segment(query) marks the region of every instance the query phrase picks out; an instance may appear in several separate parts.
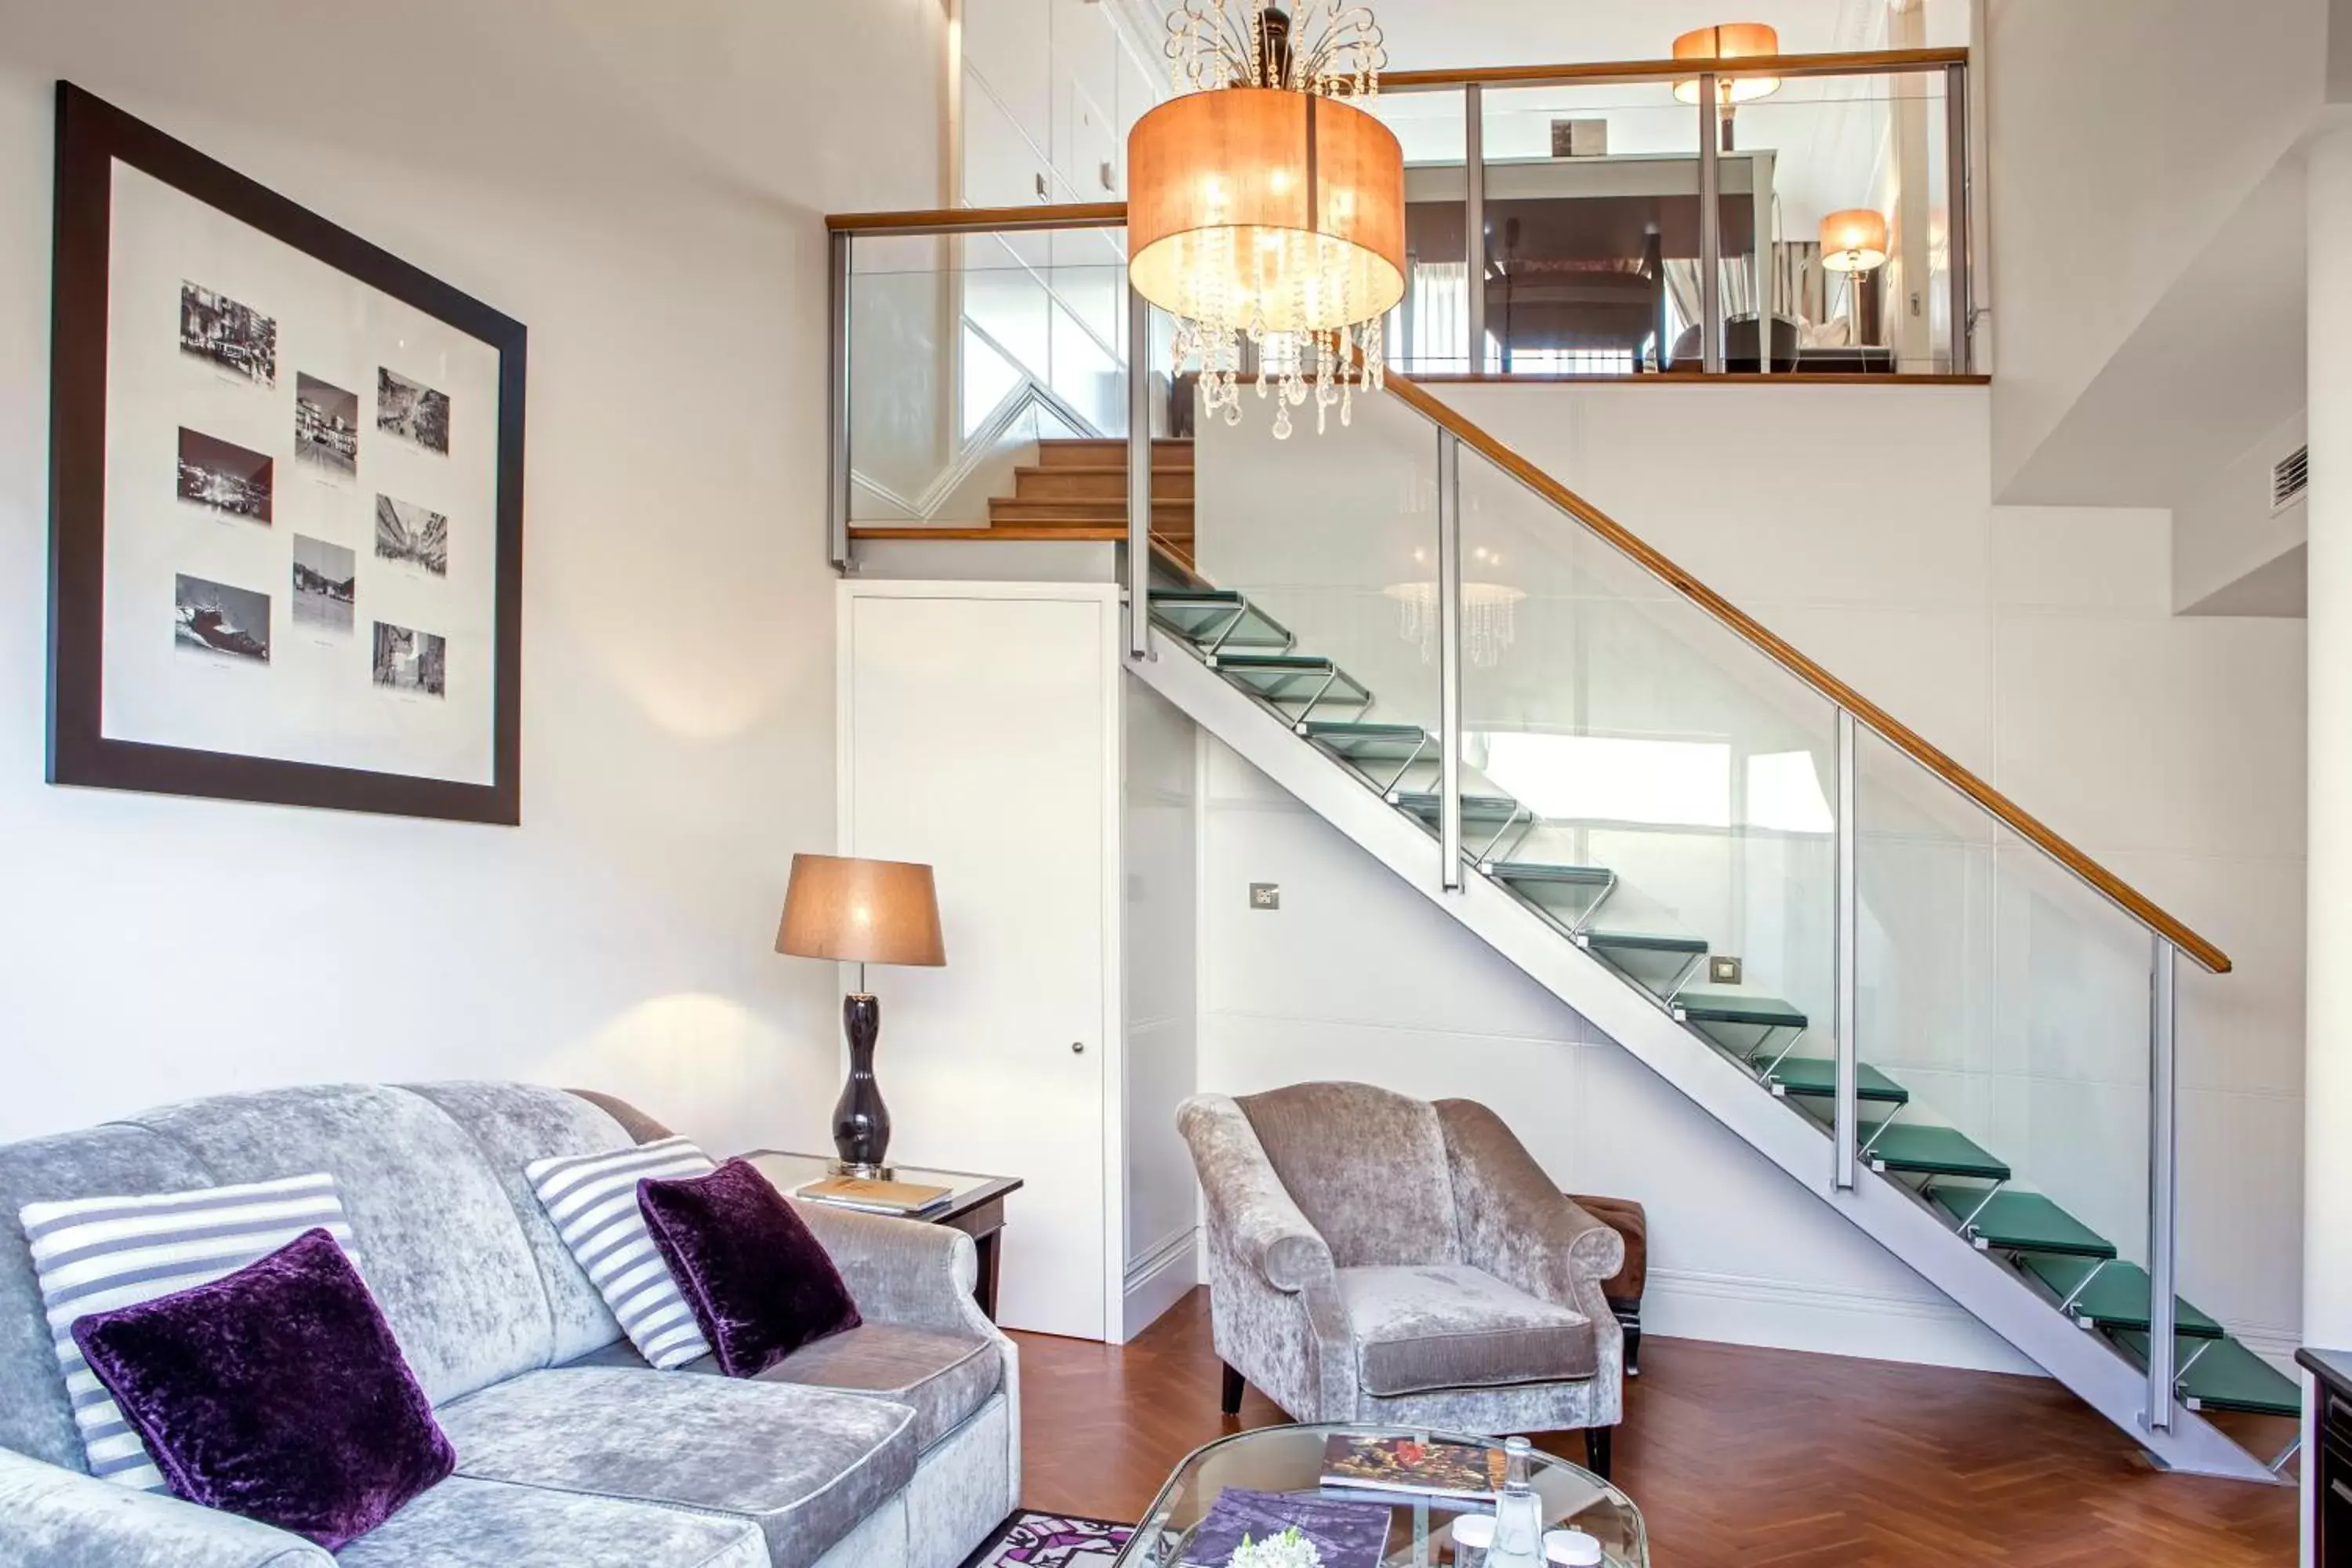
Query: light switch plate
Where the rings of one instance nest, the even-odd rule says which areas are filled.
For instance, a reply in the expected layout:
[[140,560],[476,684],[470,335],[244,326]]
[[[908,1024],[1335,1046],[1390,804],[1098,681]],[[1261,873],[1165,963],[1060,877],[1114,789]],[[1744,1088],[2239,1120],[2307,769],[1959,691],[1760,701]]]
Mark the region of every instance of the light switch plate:
[[1742,979],[1742,961],[1737,956],[1711,955],[1708,961],[1708,977],[1711,984],[1739,984]]
[[1280,890],[1278,883],[1251,883],[1249,887],[1249,907],[1255,910],[1278,910],[1280,907]]

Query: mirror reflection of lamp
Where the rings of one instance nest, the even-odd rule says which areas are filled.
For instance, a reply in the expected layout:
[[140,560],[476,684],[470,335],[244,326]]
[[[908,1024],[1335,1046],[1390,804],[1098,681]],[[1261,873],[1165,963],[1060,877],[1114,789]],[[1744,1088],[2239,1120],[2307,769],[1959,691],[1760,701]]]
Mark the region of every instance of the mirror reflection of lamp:
[[1887,220],[1884,214],[1873,208],[1836,211],[1823,219],[1819,232],[1822,266],[1828,271],[1848,274],[1848,300],[1853,342],[1865,342],[1865,324],[1862,311],[1861,285],[1864,277],[1885,264],[1890,255]]
[[[1766,23],[1740,22],[1699,28],[1681,35],[1673,41],[1672,58],[1680,60],[1723,62],[1779,56],[1780,48],[1777,30]],[[1772,95],[1782,84],[1778,77],[1717,75],[1717,82],[1721,123],[1720,151],[1734,152],[1733,117],[1735,105]],[[1680,102],[1696,105],[1699,102],[1701,81],[1696,77],[1674,82],[1674,94]]]

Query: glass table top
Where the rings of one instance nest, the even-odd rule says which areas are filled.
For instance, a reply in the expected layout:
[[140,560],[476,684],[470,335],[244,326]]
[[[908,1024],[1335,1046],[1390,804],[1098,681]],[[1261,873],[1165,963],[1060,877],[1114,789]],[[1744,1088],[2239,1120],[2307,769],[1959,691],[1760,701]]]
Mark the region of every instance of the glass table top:
[[[772,1184],[788,1195],[811,1184],[826,1179],[830,1174],[831,1156],[761,1149],[745,1156]],[[951,1172],[895,1163],[891,1176],[896,1182],[948,1188],[957,1205],[983,1195],[986,1188],[1019,1186],[1012,1178],[980,1173]]]
[[[1335,1434],[1447,1442],[1499,1449],[1490,1439],[1423,1429],[1332,1425],[1296,1425],[1266,1427],[1229,1436],[1195,1451],[1174,1472],[1117,1561],[1117,1568],[1220,1568],[1224,1564],[1192,1564],[1187,1554],[1193,1532],[1227,1488],[1379,1502],[1391,1511],[1384,1568],[1481,1568],[1484,1553],[1453,1540],[1454,1521],[1475,1514],[1492,1516],[1489,1504],[1448,1505],[1429,1498],[1319,1489],[1327,1438]],[[1575,1529],[1597,1538],[1612,1568],[1648,1568],[1646,1536],[1640,1512],[1629,1498],[1583,1468],[1538,1450],[1533,1456],[1531,1483],[1544,1507],[1547,1529]]]

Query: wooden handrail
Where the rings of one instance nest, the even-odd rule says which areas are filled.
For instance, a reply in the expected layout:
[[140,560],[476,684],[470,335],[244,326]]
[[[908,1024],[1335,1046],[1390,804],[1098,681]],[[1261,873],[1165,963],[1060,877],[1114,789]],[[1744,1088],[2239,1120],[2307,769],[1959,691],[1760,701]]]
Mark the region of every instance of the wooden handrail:
[[1382,91],[1422,91],[1465,86],[1518,87],[1657,79],[1685,79],[1708,72],[1720,76],[1813,77],[1937,70],[1969,63],[1969,51],[1961,47],[1749,57],[1719,59],[1659,59],[1383,72],[1379,81]]
[[1010,232],[1124,226],[1128,217],[1125,202],[875,212],[829,215],[825,220],[828,232],[921,234],[948,234],[962,232]]
[[2098,892],[2211,973],[2226,973],[2233,967],[2227,954],[1873,701],[1758,622],[1697,578],[1455,409],[1393,369],[1385,373],[1385,387],[1406,404],[1552,505],[1568,513],[1796,678],[1855,716],[1857,721],[1986,810]]

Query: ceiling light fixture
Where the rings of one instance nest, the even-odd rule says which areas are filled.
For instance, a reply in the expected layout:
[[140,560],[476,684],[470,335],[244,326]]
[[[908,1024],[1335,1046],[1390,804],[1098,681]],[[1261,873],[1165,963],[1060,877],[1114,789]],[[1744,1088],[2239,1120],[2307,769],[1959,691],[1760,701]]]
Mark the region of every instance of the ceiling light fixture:
[[1291,408],[1315,397],[1318,431],[1334,405],[1348,424],[1356,380],[1377,391],[1383,369],[1382,319],[1404,296],[1404,215],[1402,147],[1387,128],[1356,104],[1375,95],[1386,52],[1370,8],[1340,0],[1304,0],[1297,19],[1267,0],[1187,0],[1169,16],[1171,79],[1180,94],[1139,120],[1129,141],[1130,280],[1143,298],[1176,317],[1175,365],[1199,361],[1203,414],[1240,422],[1240,381],[1253,360],[1259,395],[1276,397],[1275,436],[1291,434]]

